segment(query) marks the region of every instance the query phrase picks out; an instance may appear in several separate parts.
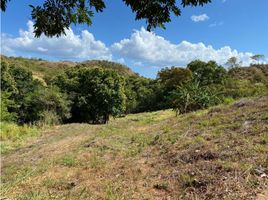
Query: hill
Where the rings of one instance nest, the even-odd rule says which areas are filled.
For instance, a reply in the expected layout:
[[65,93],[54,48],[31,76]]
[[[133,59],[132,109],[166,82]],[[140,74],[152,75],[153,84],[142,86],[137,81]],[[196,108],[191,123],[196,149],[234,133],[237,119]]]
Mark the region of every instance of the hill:
[[123,76],[139,76],[129,68],[126,66],[115,62],[98,60],[94,60],[81,62],[61,61],[56,62],[48,61],[40,59],[32,59],[20,57],[9,57],[2,55],[1,56],[1,62],[6,62],[10,64],[14,64],[28,70],[32,71],[33,75],[38,78],[42,79],[46,77],[51,77],[56,75],[60,73],[65,69],[82,65],[87,67],[92,68],[98,67],[103,68],[113,69]]
[[[105,125],[71,124],[53,127],[43,131],[42,136],[30,138],[15,150],[3,155],[2,160],[2,196],[11,199],[110,199],[160,199],[242,199],[266,199],[268,182],[267,176],[268,172],[268,95],[260,98],[240,100],[230,105],[223,105],[175,117],[175,113],[169,110],[147,113],[133,114],[126,117],[112,120],[109,124]],[[6,142],[13,143],[12,140]]]

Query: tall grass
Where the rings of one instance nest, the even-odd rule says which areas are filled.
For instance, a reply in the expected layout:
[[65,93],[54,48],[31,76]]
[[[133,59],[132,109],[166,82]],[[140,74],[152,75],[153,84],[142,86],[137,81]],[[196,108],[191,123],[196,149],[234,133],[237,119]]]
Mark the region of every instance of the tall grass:
[[30,137],[37,136],[40,134],[40,130],[37,128],[33,126],[27,125],[20,126],[12,122],[0,122],[0,133],[1,149],[1,153],[6,153],[18,147],[24,143],[26,139]]

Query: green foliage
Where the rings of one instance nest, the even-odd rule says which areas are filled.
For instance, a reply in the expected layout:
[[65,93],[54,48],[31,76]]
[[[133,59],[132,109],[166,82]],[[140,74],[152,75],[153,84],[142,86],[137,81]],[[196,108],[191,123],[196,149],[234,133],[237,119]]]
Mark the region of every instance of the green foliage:
[[58,88],[54,87],[50,87],[46,88],[42,87],[28,94],[27,94],[24,100],[24,109],[25,113],[23,117],[25,123],[26,122],[40,122],[49,125],[57,124],[70,117],[69,106],[69,102],[67,99],[67,95],[64,95],[66,94],[60,92]]
[[[63,0],[59,1],[51,0],[44,0],[42,5],[35,6],[31,5],[30,6],[32,9],[31,17],[34,22],[34,29],[35,36],[40,37],[42,33],[50,37],[55,36],[59,37],[60,35],[65,34],[65,30],[69,28],[71,24],[78,24],[85,23],[88,25],[92,25],[92,18],[94,15],[93,9],[96,12],[101,12],[104,10],[105,6],[104,0],[92,0],[88,1],[80,0]],[[122,0],[126,5],[130,7],[133,12],[136,13],[136,20],[144,19],[146,21],[148,30],[151,30],[151,28],[160,27],[165,28],[164,24],[171,21],[171,14],[179,16],[181,12],[179,7],[177,6],[178,2],[175,0],[162,0],[144,1],[126,0]],[[202,6],[206,4],[211,2],[211,0],[182,0],[181,3],[183,7],[190,6]],[[1,10],[4,11],[6,10],[7,0],[1,0]]]
[[8,112],[10,111],[8,110],[14,106],[14,101],[13,101],[9,99],[10,95],[9,93],[5,92],[1,92],[1,96],[0,107],[1,105],[0,112],[0,121],[14,121],[16,118],[16,113],[12,112]]
[[172,67],[170,68],[165,68],[158,72],[158,78],[163,85],[164,85],[165,89],[169,91],[175,89],[180,86],[181,86],[191,80],[192,80],[192,71],[191,71],[188,69]]
[[16,87],[16,83],[14,79],[9,71],[9,67],[7,63],[5,62],[1,62],[1,90],[4,91],[11,93],[16,93],[18,92]]
[[163,92],[162,87],[159,81],[140,77],[130,77],[130,78],[126,80],[126,88],[125,90],[127,99],[126,103],[126,113],[135,113],[140,112],[151,111],[161,109],[164,107],[164,103]]
[[202,85],[218,84],[222,84],[224,81],[226,77],[227,73],[225,69],[221,66],[220,66],[214,61],[205,62],[198,60],[196,60],[191,62],[187,65],[187,69],[191,70],[193,75],[194,80]]
[[93,69],[89,69],[84,67],[80,67],[80,68],[68,70],[63,74],[57,77],[54,81],[55,84],[68,94],[72,102],[72,109],[71,107],[72,116],[71,121],[83,122],[98,123],[104,123],[108,122],[110,115],[114,117],[120,115],[125,109],[125,102],[124,81],[123,77],[114,71],[110,70],[105,70],[97,68]]
[[[213,105],[220,102],[228,102],[238,98],[263,95],[268,92],[268,69],[267,65],[255,64],[248,67],[237,67],[229,69],[228,72],[214,61],[205,62],[197,60],[188,64],[186,69],[173,67],[161,69],[156,80],[142,77],[135,73],[125,66],[114,62],[93,60],[80,63],[64,62],[49,62],[38,59],[12,58],[11,57],[1,56],[3,60],[1,64],[1,92],[2,96],[1,107],[1,121],[13,121],[20,124],[27,123],[34,123],[41,126],[58,124],[62,122],[77,122],[104,123],[108,121],[110,116],[119,116],[123,114],[153,111],[162,109],[173,108],[179,112],[188,112],[193,110],[205,108],[209,105]],[[195,104],[186,98],[189,92],[193,96],[198,96],[201,98],[194,97]],[[199,94],[196,88],[200,88]],[[212,102],[217,98],[218,102]],[[187,105],[191,103],[190,107]],[[70,119],[70,112],[72,116]]]
[[226,64],[230,69],[234,69],[240,67],[241,63],[242,62],[238,62],[238,59],[235,57],[231,57],[227,60]]
[[32,136],[36,135],[38,133],[38,129],[27,125],[20,126],[14,123],[10,122],[0,122],[1,126],[1,141],[11,140],[13,141],[20,140],[25,137]]
[[11,151],[12,151],[20,146],[25,143],[26,139],[30,137],[34,137],[40,135],[40,131],[38,128],[24,124],[25,125],[18,125],[15,123],[14,122],[0,121],[0,142],[1,140],[0,146],[1,154],[5,154]]
[[[1,112],[2,116],[1,119],[3,121],[11,120],[16,118],[17,122],[22,124],[25,123],[33,123],[38,121],[43,120],[48,116],[47,112],[54,113],[58,120],[61,121],[68,117],[69,113],[68,102],[66,99],[66,95],[60,93],[58,89],[54,87],[50,87],[46,88],[42,83],[34,79],[31,72],[20,67],[14,65],[10,66],[4,63],[1,67],[2,72],[1,75],[1,85],[4,85],[1,88],[2,99],[1,104]],[[52,119],[50,115],[50,121]]]
[[223,92],[224,95],[230,97],[237,99],[238,98],[246,97],[259,96],[264,94],[268,92],[268,87],[262,83],[252,83],[251,81],[247,80],[232,79],[228,79],[225,84]]
[[170,93],[169,100],[172,108],[176,111],[176,115],[179,113],[185,113],[193,111],[200,109],[208,108],[209,106],[216,105],[221,100],[214,94],[212,94],[208,87],[202,86],[200,86],[200,84],[196,82],[190,82],[178,88]]

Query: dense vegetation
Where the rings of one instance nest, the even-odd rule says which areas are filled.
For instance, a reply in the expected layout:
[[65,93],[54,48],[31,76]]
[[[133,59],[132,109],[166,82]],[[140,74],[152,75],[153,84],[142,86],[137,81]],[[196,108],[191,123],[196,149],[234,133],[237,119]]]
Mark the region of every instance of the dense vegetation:
[[[203,199],[253,199],[267,184],[267,119],[267,95],[250,100],[240,100],[230,105],[221,105],[207,109],[208,107],[222,103],[229,104],[237,99],[245,97],[261,96],[268,92],[268,66],[259,64],[248,67],[234,66],[227,70],[213,61],[205,62],[196,60],[190,63],[184,68],[175,67],[165,68],[158,72],[157,79],[149,79],[136,74],[122,65],[106,61],[89,61],[81,63],[63,62],[50,62],[36,59],[14,58],[3,57],[1,64],[1,151],[3,157],[1,197],[29,199],[118,199],[122,197],[126,199],[163,199],[167,197],[174,199],[192,199],[196,197]],[[87,122],[50,127],[45,126],[70,122]],[[109,125],[91,125],[87,123],[107,123],[110,118]],[[152,112],[145,112],[168,108],[174,109]],[[175,118],[174,110],[180,116]],[[109,117],[121,117],[114,120]],[[40,127],[45,127],[41,132]]]
[[107,123],[110,116],[115,117],[131,113],[143,112],[171,108],[175,110],[177,114],[186,113],[221,103],[227,103],[242,97],[258,96],[267,92],[268,88],[268,65],[253,65],[249,67],[234,67],[227,70],[213,61],[205,62],[197,60],[190,63],[184,68],[173,67],[162,69],[155,80],[142,77],[120,64],[106,61],[89,61],[81,63],[51,63],[46,61],[34,59],[12,58],[2,56],[1,69],[1,121],[7,121],[14,122],[18,124],[34,124],[38,125],[47,124],[56,124],[70,122]]

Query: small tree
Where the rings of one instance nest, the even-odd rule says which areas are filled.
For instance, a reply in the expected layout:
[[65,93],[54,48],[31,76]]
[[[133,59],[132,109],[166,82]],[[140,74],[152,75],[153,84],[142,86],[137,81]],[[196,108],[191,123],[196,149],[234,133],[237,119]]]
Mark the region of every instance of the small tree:
[[251,57],[252,61],[253,59],[258,65],[260,61],[261,60],[265,58],[265,56],[261,54],[257,54],[252,56]]
[[236,57],[231,57],[227,60],[226,64],[230,69],[231,67],[231,69],[240,67],[241,63],[242,64],[241,60],[239,63],[238,60]]

